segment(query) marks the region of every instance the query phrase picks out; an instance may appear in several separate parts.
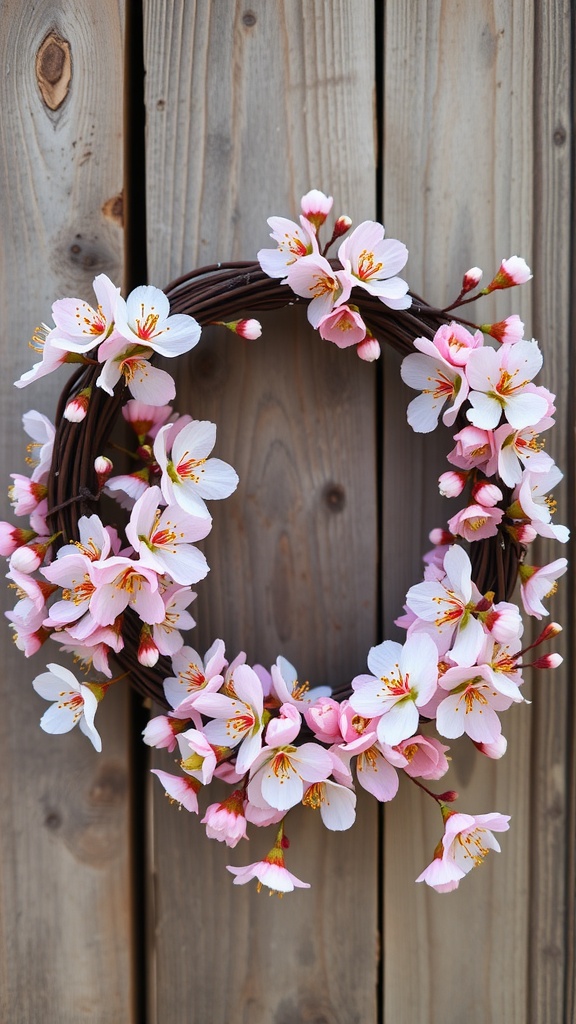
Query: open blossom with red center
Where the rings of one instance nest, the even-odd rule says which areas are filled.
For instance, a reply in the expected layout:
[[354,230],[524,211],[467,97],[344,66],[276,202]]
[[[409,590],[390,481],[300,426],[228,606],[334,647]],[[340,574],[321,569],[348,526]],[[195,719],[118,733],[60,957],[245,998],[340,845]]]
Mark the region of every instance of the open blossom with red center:
[[52,663],[47,666],[50,671],[41,674],[33,680],[33,686],[37,693],[46,699],[54,702],[41,719],[41,726],[47,733],[58,734],[70,731],[78,723],[81,730],[90,740],[97,751],[101,751],[102,747],[101,739],[93,724],[98,703],[98,699],[92,688],[85,684],[79,683],[73,673],[58,664]]
[[93,286],[98,303],[96,309],[81,300],[73,298],[58,299],[52,306],[52,313],[56,328],[51,341],[55,348],[78,353],[87,353],[101,342],[111,337],[114,331],[116,312],[119,300],[119,290],[106,275],[100,274],[94,279]]
[[549,413],[549,403],[531,382],[542,366],[542,355],[536,341],[523,340],[513,345],[504,345],[497,351],[489,347],[473,350],[465,368],[470,389],[469,400],[472,407],[467,414],[468,418],[475,426],[488,430],[497,428],[503,412],[506,419],[514,428],[519,430],[537,423]]
[[319,252],[314,226],[302,216],[300,225],[284,217],[269,217],[267,223],[272,229],[271,236],[278,244],[277,249],[261,249],[257,254],[257,258],[264,273],[271,277],[285,278],[289,269],[299,260],[308,255]]
[[407,283],[395,275],[407,264],[408,251],[405,245],[396,239],[384,239],[385,230],[382,224],[371,221],[365,221],[358,225],[339,247],[338,256],[343,267],[353,277],[353,283],[379,298],[383,303],[395,309],[408,309],[411,304]]
[[509,828],[509,816],[495,813],[472,815],[453,812],[444,807],[445,830],[444,835],[435,852],[434,859],[415,881],[419,882],[424,881],[440,892],[451,891],[458,887],[459,881],[471,870],[482,863],[491,849],[500,853],[500,847],[492,832],[505,831]]
[[307,784],[325,781],[331,774],[333,765],[329,751],[315,743],[306,743],[299,746],[287,745],[276,748],[265,747],[252,763],[250,770],[250,780],[247,791],[250,802],[256,806],[264,809],[271,807],[280,810],[287,810],[301,801]]
[[433,344],[427,339],[416,339],[426,343],[426,350],[406,356],[401,365],[402,380],[410,387],[423,393],[409,403],[407,414],[408,422],[416,432],[428,433],[436,428],[440,412],[448,401],[449,407],[443,412],[443,422],[450,426],[455,420],[461,406],[468,394],[468,384],[463,367],[455,366],[442,357]]
[[241,775],[246,772],[260,751],[262,744],[262,732],[265,724],[262,686],[255,672],[248,665],[237,665],[234,674],[234,685],[235,697],[230,697],[223,693],[209,693],[204,690],[194,702],[194,709],[212,719],[203,728],[204,735],[211,744],[224,747],[239,748],[236,757],[236,772]]
[[167,573],[175,582],[183,585],[197,582],[207,575],[209,568],[204,554],[190,542],[204,539],[211,530],[212,522],[210,518],[190,515],[177,505],[170,505],[163,510],[158,507],[163,495],[159,487],[154,486],[147,489],[134,505],[129,523],[126,527],[126,535],[140,558],[140,564],[156,571],[161,575]]
[[220,688],[224,680],[223,673],[226,663],[223,640],[217,639],[203,658],[192,648],[184,645],[172,658],[172,667],[176,675],[165,679],[163,684],[166,699],[179,717],[188,717],[197,696],[204,691],[215,692]]
[[303,882],[286,869],[283,848],[278,844],[273,847],[264,859],[244,867],[227,866],[227,870],[236,876],[233,881],[235,885],[245,884],[252,879],[257,879],[258,883],[257,888],[260,893],[263,885],[269,888],[271,893],[276,893],[281,896],[285,892],[292,892],[295,887],[302,888],[310,888],[309,883]]
[[437,680],[437,649],[432,639],[425,634],[413,634],[403,646],[393,641],[387,641],[371,649],[368,656],[368,667],[374,675],[363,675],[355,677],[352,682],[353,692],[350,698],[351,707],[360,714],[367,717],[380,716],[377,727],[377,737],[382,744],[395,745],[416,733],[419,720],[419,708],[431,700],[436,690]]
[[210,422],[194,420],[183,427],[173,439],[169,456],[169,443],[172,433],[172,426],[168,424],[160,429],[154,444],[154,455],[162,471],[161,488],[165,501],[170,505],[176,504],[193,516],[210,517],[204,500],[223,499],[233,493],[238,483],[238,476],[230,465],[217,458],[208,458],[216,440],[216,425]]
[[350,295],[353,280],[347,271],[334,271],[327,259],[317,253],[301,258],[288,269],[287,283],[297,295],[310,299],[307,311],[308,320],[314,328],[318,328],[321,320],[331,312],[334,306],[346,303]]
[[461,546],[455,544],[449,548],[444,558],[445,576],[440,580],[427,580],[410,588],[407,595],[407,606],[421,621],[433,623],[439,635],[443,639],[442,648],[445,652],[452,643],[450,656],[457,665],[474,665],[484,637],[484,630],[474,613],[481,596],[471,578],[472,570],[470,559]]

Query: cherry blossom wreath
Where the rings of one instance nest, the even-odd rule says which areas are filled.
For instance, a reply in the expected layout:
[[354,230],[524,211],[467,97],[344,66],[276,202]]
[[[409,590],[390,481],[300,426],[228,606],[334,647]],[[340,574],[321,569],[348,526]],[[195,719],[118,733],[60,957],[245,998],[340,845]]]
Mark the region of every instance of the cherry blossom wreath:
[[[554,394],[532,382],[543,362],[537,341],[524,339],[519,316],[480,326],[459,316],[461,309],[485,294],[526,282],[532,274],[522,258],[505,259],[488,285],[479,291],[480,269],[466,272],[457,300],[439,310],[412,295],[399,276],[409,253],[400,241],[384,238],[384,226],[368,220],[352,230],[349,217],[336,218],[330,240],[321,248],[320,234],[333,200],[315,189],[302,198],[300,224],[278,216],[268,220],[277,248],[260,250],[257,262],[217,264],[184,275],[163,292],[152,286],[137,287],[126,299],[104,274],[95,278],[96,309],[76,298],[62,298],[52,305],[53,324],[37,328],[33,341],[42,358],[15,383],[22,388],[67,363],[79,364],[61,394],[55,425],[36,410],[23,415],[32,477],[13,473],[9,495],[16,515],[29,517],[29,528],[0,523],[0,547],[19,600],[8,614],[17,647],[29,657],[50,639],[72,654],[86,676],[80,682],[70,669],[54,662],[32,682],[37,693],[51,703],[39,723],[47,733],[65,733],[77,723],[98,751],[102,748],[94,715],[108,688],[124,677],[167,711],[148,723],[143,738],[151,746],[179,752],[180,775],[154,770],[171,801],[198,813],[198,792],[215,777],[231,785],[230,796],[207,807],[202,821],[209,836],[234,848],[247,834],[247,824],[277,827],[273,847],[263,859],[244,867],[228,866],[237,885],[254,879],[280,894],[307,885],[285,867],[285,816],[298,803],[319,810],[326,828],[345,831],[355,823],[356,781],[382,802],[395,797],[402,772],[439,804],[445,831],[419,878],[441,892],[455,889],[466,873],[499,845],[493,833],[507,830],[509,817],[495,812],[474,815],[453,810],[454,791],[435,794],[426,784],[448,772],[446,740],[466,734],[483,756],[499,759],[507,749],[498,714],[521,701],[524,667],[555,668],[562,660],[557,653],[534,656],[533,649],[561,632],[557,623],[548,624],[533,643],[522,645],[523,620],[512,598],[519,576],[523,612],[540,620],[549,614],[543,603],[568,565],[563,557],[543,567],[527,562],[527,547],[538,535],[566,542],[567,527],[553,524],[554,503],[549,493],[562,477],[538,436],[554,424]],[[202,325],[217,323],[245,338],[256,339],[262,333],[257,320],[237,318],[242,312],[276,309],[297,302],[306,302],[308,319],[322,337],[370,362],[380,356],[380,341],[405,352],[401,379],[420,394],[408,405],[408,421],[416,432],[432,432],[439,420],[456,430],[448,468],[439,478],[440,493],[465,502],[442,529],[433,529],[422,580],[409,589],[400,625],[406,632],[405,644],[386,640],[369,649],[367,671],[337,693],[299,683],[296,669],[281,655],[271,668],[247,664],[244,652],[230,658],[218,638],[202,658],[181,635],[196,625],[188,609],[196,595],[191,588],[209,572],[198,546],[213,524],[205,502],[228,497],[239,482],[233,467],[211,455],[217,426],[173,411],[173,377],[150,362],[154,353],[176,358],[198,344]],[[117,476],[105,451],[120,411],[135,436],[129,472]],[[125,537],[98,516],[100,495],[114,497],[126,511]],[[326,253],[345,234],[332,261]],[[113,679],[110,654],[121,672]]]

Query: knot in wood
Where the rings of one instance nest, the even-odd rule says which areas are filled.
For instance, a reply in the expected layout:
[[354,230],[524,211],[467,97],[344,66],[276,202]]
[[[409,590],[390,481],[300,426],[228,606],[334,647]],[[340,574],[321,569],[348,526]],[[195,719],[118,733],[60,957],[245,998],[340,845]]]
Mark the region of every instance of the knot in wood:
[[69,42],[52,30],[44,39],[37,52],[36,59],[36,75],[40,92],[44,103],[50,110],[55,111],[62,105],[68,94],[72,73],[71,51]]

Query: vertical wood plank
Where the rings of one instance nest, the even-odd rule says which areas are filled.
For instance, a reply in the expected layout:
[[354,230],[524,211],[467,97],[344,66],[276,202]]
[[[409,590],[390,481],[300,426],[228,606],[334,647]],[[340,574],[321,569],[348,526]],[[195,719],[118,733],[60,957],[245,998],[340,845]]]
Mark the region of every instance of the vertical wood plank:
[[[406,277],[430,301],[442,304],[457,295],[464,270],[479,264],[489,276],[503,258],[518,252],[531,262],[533,228],[533,6],[485,0],[472,5],[456,0],[410,5],[391,0],[386,5],[384,45],[384,207],[388,230],[406,240],[411,256]],[[454,893],[443,897],[412,881],[430,860],[443,828],[437,808],[413,787],[387,810],[385,824],[384,952],[384,1019],[394,1024],[523,1021],[527,1018],[530,843],[530,782],[532,709],[522,706],[507,713],[503,724],[510,746],[504,762],[490,763],[465,742],[452,743],[451,783],[461,794],[457,807],[475,814],[493,810],[512,813],[511,831],[502,838],[502,855],[492,857]],[[387,626],[401,607],[407,588],[421,577],[420,555],[426,548],[426,532],[451,516],[449,502],[434,498],[450,436],[423,443],[403,427],[405,408],[413,393],[397,386],[398,360],[389,359],[385,415],[384,454],[385,492],[385,523],[392,525],[397,506],[409,510],[399,532],[385,530],[384,581]],[[482,322],[518,309],[531,332],[533,292],[528,287],[482,306]]]
[[[117,1022],[131,1020],[131,943],[129,891],[128,777],[125,702],[122,694],[111,694],[97,715],[104,739],[104,752],[99,756],[80,732],[60,737],[44,735],[37,724],[46,706],[29,684],[49,660],[64,661],[53,641],[28,663],[12,645],[6,624],[2,629],[0,755],[3,795],[0,810],[0,1019],[13,1022],[44,1021],[48,1024],[77,1024],[82,1021]],[[91,280],[101,270],[119,280],[123,236],[115,219],[122,183],[122,82],[123,0],[103,0],[97,5],[78,5],[69,0],[23,4],[9,0],[0,11],[1,106],[0,279],[2,319],[1,446],[2,478],[6,487],[10,470],[26,472],[21,416],[31,406],[52,417],[63,378],[47,378],[22,392],[11,385],[35,359],[27,344],[36,324],[49,318],[51,302],[60,295],[78,295],[92,301]],[[4,499],[1,518],[13,518]],[[9,599],[2,587],[3,608]]]
[[[208,416],[218,422],[218,455],[234,463],[242,481],[238,495],[214,509],[215,530],[206,550],[213,578],[198,590],[199,649],[223,634],[232,657],[241,644],[251,658],[270,663],[282,651],[312,683],[341,682],[363,668],[368,647],[374,642],[376,605],[374,373],[350,353],[337,352],[310,334],[302,317],[289,313],[266,321],[262,340],[248,345],[231,336],[206,338],[178,376],[180,403],[198,417]],[[150,280],[160,284],[186,269],[218,259],[251,258],[268,240],[266,218],[273,213],[295,216],[301,194],[314,185],[334,195],[341,210],[359,220],[374,215],[373,86],[373,5],[323,2],[173,4],[147,0],[145,42],[148,123],[147,158]],[[255,860],[267,851],[268,835],[254,835],[249,847],[231,852],[207,841],[198,822],[174,811],[154,789],[153,860],[155,891],[151,1015],[157,1022],[218,1020],[287,1023],[299,1020],[372,1022],[376,1019],[377,903],[376,810],[362,799],[355,829],[338,837],[324,832],[315,817],[303,809],[294,814],[289,866],[314,887],[278,902],[232,886],[224,865]],[[343,508],[334,512],[329,488],[343,488]],[[351,965],[359,957],[365,966],[360,974]]]
[[[550,440],[549,453],[565,473],[567,482],[557,489],[558,520],[574,524],[574,363],[572,354],[574,322],[571,306],[574,272],[570,214],[574,192],[574,164],[571,95],[574,67],[571,4],[561,2],[550,6],[535,4],[535,45],[534,236],[537,241],[534,253],[534,330],[547,357],[542,380],[557,396],[557,425]],[[565,626],[564,643],[558,646],[566,660],[549,684],[534,688],[533,717],[532,798],[529,1003],[532,1023],[544,1020],[574,1021],[575,893],[574,847],[576,786],[574,771],[575,728],[574,713],[574,536],[567,552],[570,572],[554,599],[552,615]],[[538,564],[545,564],[558,557],[558,546],[551,541],[540,544]]]

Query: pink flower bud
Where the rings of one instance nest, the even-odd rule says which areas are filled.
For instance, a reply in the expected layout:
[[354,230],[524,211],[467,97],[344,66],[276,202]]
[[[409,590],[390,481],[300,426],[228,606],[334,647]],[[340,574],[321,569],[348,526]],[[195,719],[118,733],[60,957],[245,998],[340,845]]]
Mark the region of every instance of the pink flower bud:
[[10,559],[10,568],[26,574],[30,574],[34,572],[41,566],[50,543],[34,543],[21,546],[15,550]]
[[466,484],[468,476],[466,472],[447,471],[440,476],[439,481],[439,490],[441,495],[445,497],[456,497],[461,494]]
[[477,287],[482,277],[482,270],[477,267],[473,267],[464,274],[462,285],[462,294],[466,293]]
[[239,336],[249,340],[255,340],[261,336],[262,332],[262,328],[260,322],[255,319],[242,319],[223,323],[224,326]]
[[374,361],[379,358],[381,351],[380,345],[375,338],[367,338],[359,343],[356,348],[356,352],[359,357],[364,360],[370,362]]
[[489,335],[501,343],[506,343],[513,344],[523,339],[524,329],[524,324],[516,313],[503,320],[493,324],[485,324],[481,325],[480,330],[484,333]]
[[455,802],[458,798],[459,794],[453,790],[448,790],[438,796],[438,799],[446,803]]
[[496,505],[499,501],[503,500],[503,493],[497,486],[486,481],[481,481],[472,488],[472,497],[474,501],[483,506],[492,507]]
[[90,400],[92,388],[88,387],[81,391],[68,402],[64,411],[64,417],[71,422],[81,422],[86,416]]
[[498,271],[488,286],[483,290],[483,294],[487,294],[495,290],[503,289],[525,283],[531,279],[532,275],[529,268],[523,258],[517,256],[513,256],[508,259],[502,261]]
[[317,231],[324,222],[333,205],[333,197],[329,197],[317,189],[313,189],[301,198],[301,207],[302,213],[307,220],[312,223],[314,227]]
[[137,654],[138,663],[146,667],[153,667],[158,662],[159,656],[159,650],[153,638],[150,626],[145,623],[141,629],[139,646]]
[[435,528],[430,532],[429,537],[430,542],[439,546],[450,545],[455,539],[453,534],[441,528]]
[[6,557],[10,557],[16,549],[34,539],[37,534],[32,530],[26,530],[18,528],[7,522],[0,522],[0,555]]
[[554,638],[562,632],[563,628],[559,623],[553,622],[547,625],[539,635],[532,646],[536,646],[550,639]]
[[532,664],[532,667],[540,669],[553,669],[558,667],[562,664],[563,660],[562,656],[555,652],[537,658]]
[[337,220],[334,227],[333,236],[333,240],[344,235],[349,230],[352,224],[351,218],[346,215],[341,215]]
[[113,464],[111,460],[104,456],[99,456],[95,458],[94,467],[97,476],[99,492],[103,488],[107,480],[113,469]]
[[518,524],[518,525],[507,527],[510,533],[520,544],[527,545],[533,542],[537,536],[537,532],[531,524]]

